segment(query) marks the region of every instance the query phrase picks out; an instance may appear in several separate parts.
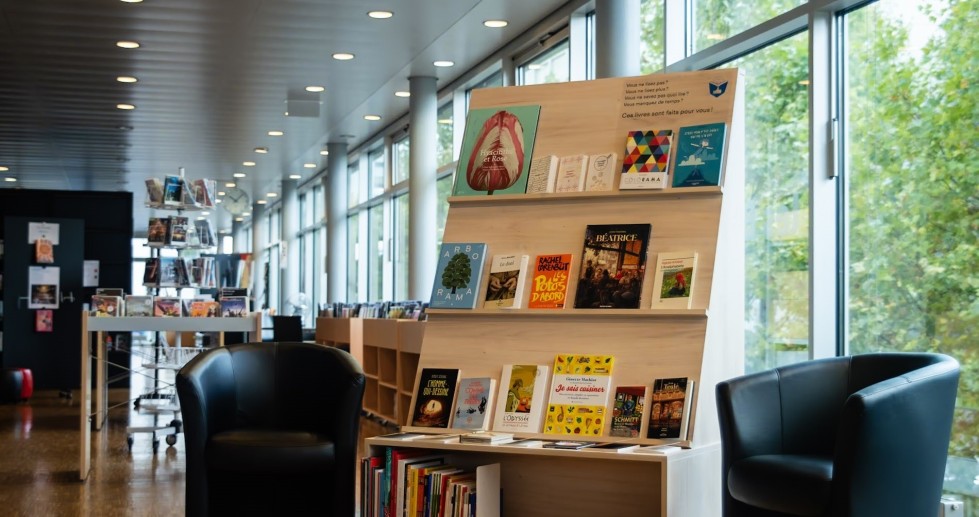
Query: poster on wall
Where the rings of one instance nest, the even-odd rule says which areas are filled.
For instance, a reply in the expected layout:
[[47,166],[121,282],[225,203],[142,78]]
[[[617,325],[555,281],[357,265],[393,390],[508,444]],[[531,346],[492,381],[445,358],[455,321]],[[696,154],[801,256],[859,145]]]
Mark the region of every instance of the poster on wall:
[[59,309],[60,267],[30,266],[29,269],[28,281],[29,299],[28,308],[33,309]]
[[35,332],[53,332],[53,317],[54,311],[50,309],[41,309],[36,311],[35,324]]
[[85,260],[83,263],[83,287],[99,287],[99,260]]
[[32,222],[28,222],[28,244],[32,244],[38,239],[46,239],[53,245],[59,245],[60,225],[56,223]]

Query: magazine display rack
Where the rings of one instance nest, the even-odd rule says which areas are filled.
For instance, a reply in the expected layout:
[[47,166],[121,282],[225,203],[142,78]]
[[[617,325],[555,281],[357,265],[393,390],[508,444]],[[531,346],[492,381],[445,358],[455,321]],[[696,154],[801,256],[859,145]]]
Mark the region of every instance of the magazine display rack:
[[[107,379],[107,353],[103,333],[108,332],[129,332],[144,331],[167,332],[246,332],[254,339],[261,339],[261,315],[256,313],[244,318],[138,317],[93,317],[83,310],[82,315],[81,348],[81,373],[80,450],[79,473],[81,480],[86,480],[91,466],[91,430],[101,431],[108,413]],[[92,371],[92,362],[95,358],[95,381],[93,394]],[[97,334],[93,343],[90,336],[93,332]],[[92,403],[94,397],[96,406],[93,413]]]
[[[720,186],[587,192],[451,197],[443,242],[486,242],[488,255],[573,253],[572,278],[578,277],[586,225],[650,223],[652,227],[639,309],[574,309],[576,280],[570,287],[565,309],[430,309],[418,368],[459,368],[463,377],[492,377],[500,380],[503,364],[553,364],[557,354],[606,354],[615,357],[611,386],[651,385],[656,378],[686,377],[696,382],[687,440],[668,442],[683,447],[652,454],[591,450],[562,450],[375,438],[367,440],[372,455],[381,455],[386,446],[440,450],[459,465],[501,463],[504,515],[565,515],[572,508],[576,515],[698,516],[720,514],[720,451],[714,395],[715,383],[743,372],[743,255],[744,246],[742,85],[736,68],[568,83],[474,90],[469,109],[529,105],[542,106],[532,156],[618,153],[620,163],[629,131],[671,129],[720,122],[727,124],[726,162]],[[650,309],[657,252],[694,251],[699,255],[691,309]],[[600,440],[652,445],[668,443],[654,439],[609,438],[607,428]],[[571,439],[575,436],[516,433],[518,438]],[[405,427],[401,430],[452,433],[458,430]]]

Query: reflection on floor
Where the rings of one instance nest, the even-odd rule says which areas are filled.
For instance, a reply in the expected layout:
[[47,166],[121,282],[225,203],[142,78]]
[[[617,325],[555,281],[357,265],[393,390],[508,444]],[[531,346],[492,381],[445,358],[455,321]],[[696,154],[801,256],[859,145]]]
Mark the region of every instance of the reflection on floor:
[[[59,398],[57,391],[38,391],[29,404],[0,405],[0,514],[7,516],[55,515],[60,516],[183,516],[185,459],[182,433],[173,448],[161,440],[158,452],[153,453],[151,434],[135,434],[131,453],[127,446],[126,426],[166,425],[172,419],[171,415],[142,414],[133,410],[129,390],[110,390],[110,412],[106,427],[99,433],[93,433],[93,465],[89,480],[84,483],[78,482],[79,432],[79,401]],[[361,437],[393,432],[391,428],[363,418]]]

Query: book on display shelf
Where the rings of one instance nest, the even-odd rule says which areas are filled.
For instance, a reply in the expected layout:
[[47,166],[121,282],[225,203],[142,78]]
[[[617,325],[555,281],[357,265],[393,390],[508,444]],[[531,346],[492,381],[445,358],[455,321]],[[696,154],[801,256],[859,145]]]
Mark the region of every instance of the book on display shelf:
[[187,245],[187,236],[189,220],[188,217],[182,216],[170,216],[169,231],[167,237],[167,245],[175,247],[183,247]]
[[527,185],[526,193],[530,194],[549,193],[554,192],[559,160],[557,156],[553,155],[548,155],[538,158],[534,158],[531,163]]
[[575,299],[575,309],[600,309],[604,308],[629,309],[639,308],[644,277],[647,250],[651,235],[651,224],[612,224],[608,225],[587,225]]
[[153,297],[149,296],[127,295],[125,298],[125,310],[126,316],[135,317],[150,317],[154,315]]
[[646,386],[617,386],[615,390],[611,416],[610,437],[641,438],[646,391]]
[[432,308],[472,309],[476,306],[485,261],[486,243],[443,243],[440,248],[438,264],[435,276],[430,306]]
[[619,190],[636,189],[666,189],[673,135],[672,129],[665,130],[632,131],[627,134],[625,153],[623,157],[622,172],[619,186]]
[[490,421],[489,414],[493,405],[496,389],[496,380],[489,377],[482,377],[478,378],[465,378],[461,379],[452,420],[452,429],[488,430]]
[[672,186],[676,188],[704,186],[720,186],[722,171],[726,123],[713,123],[679,128],[677,142],[677,160],[675,165]]
[[530,166],[541,108],[537,105],[469,109],[453,189],[453,196],[463,196],[513,194],[522,194],[526,192]]
[[601,442],[589,441],[576,441],[561,440],[557,441],[544,441],[543,448],[570,450],[578,450],[597,446]]
[[531,285],[528,303],[528,308],[535,309],[563,309],[566,305],[568,289],[571,278],[571,266],[573,258],[573,254],[550,254],[546,255],[537,255],[534,260],[534,270],[530,281]]
[[694,381],[685,377],[679,378],[664,378],[654,380],[653,389],[651,394],[649,423],[646,438],[673,439],[685,440],[687,436],[689,417],[693,400]]
[[220,303],[212,300],[191,300],[189,306],[189,317],[220,317]]
[[547,365],[530,365],[511,364],[503,366],[500,389],[494,414],[493,430],[505,432],[527,432],[536,433],[540,431],[546,402],[549,369]]
[[415,394],[415,403],[410,425],[418,427],[447,428],[450,422],[459,376],[459,369],[433,368],[423,368],[419,376],[417,392]]
[[216,181],[211,179],[198,179],[193,181],[193,188],[196,204],[202,207],[211,208],[214,206],[214,202],[216,189]]
[[153,247],[161,247],[167,245],[167,238],[169,234],[170,218],[166,217],[151,217],[148,222],[147,239],[147,245]]
[[661,252],[657,254],[657,261],[654,276],[652,309],[690,309],[695,282],[697,259],[697,252]]
[[606,420],[606,413],[612,373],[615,361],[613,357],[608,355],[580,354],[559,354],[555,359],[549,393],[548,405],[544,422],[543,433],[549,434],[569,435],[587,437],[603,436]]
[[519,308],[523,306],[523,298],[529,260],[529,255],[493,255],[487,279],[483,308],[492,309]]
[[181,176],[167,175],[164,180],[163,187],[163,204],[166,206],[178,207],[182,205],[183,193],[183,182]]
[[124,308],[123,300],[120,296],[93,295],[91,301],[92,315],[96,317],[115,317],[122,316]]
[[227,297],[222,297],[220,301],[221,317],[235,317],[240,318],[247,317],[249,312],[248,307],[248,298],[243,296],[229,296]]
[[145,180],[145,182],[147,193],[147,204],[153,206],[159,206],[163,204],[164,198],[164,185],[159,178],[150,178]]
[[614,152],[590,155],[584,190],[585,191],[610,191],[614,190],[616,180],[618,176],[618,155]]
[[585,182],[587,178],[588,155],[582,154],[576,155],[562,156],[559,160],[558,169],[554,191],[558,193],[579,192],[584,190]]
[[153,298],[154,307],[154,311],[153,315],[156,317],[182,317],[182,303],[180,298],[176,297],[166,297],[158,296]]
[[475,432],[462,435],[459,440],[462,443],[495,444],[507,442],[513,440],[514,433],[489,431],[477,431]]

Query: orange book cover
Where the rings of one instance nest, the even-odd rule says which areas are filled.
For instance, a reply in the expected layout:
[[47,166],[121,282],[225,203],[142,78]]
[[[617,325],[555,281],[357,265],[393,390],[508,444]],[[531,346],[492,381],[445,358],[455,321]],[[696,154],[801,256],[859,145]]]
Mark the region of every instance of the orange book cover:
[[553,254],[551,255],[539,255],[535,257],[533,275],[531,279],[531,293],[528,304],[528,308],[535,309],[563,309],[566,305],[567,295],[570,278],[570,270],[573,254]]

